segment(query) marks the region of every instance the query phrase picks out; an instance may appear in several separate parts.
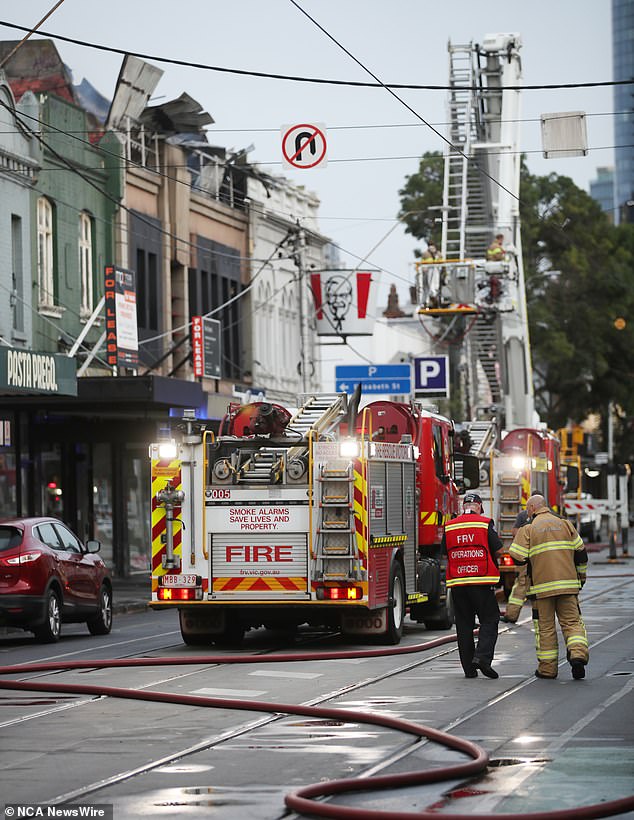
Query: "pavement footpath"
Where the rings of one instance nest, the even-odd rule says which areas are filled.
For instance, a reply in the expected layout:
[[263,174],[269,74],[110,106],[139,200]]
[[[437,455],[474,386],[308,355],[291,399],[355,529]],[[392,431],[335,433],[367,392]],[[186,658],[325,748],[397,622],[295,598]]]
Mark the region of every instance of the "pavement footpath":
[[135,611],[140,611],[146,608],[151,600],[151,576],[149,572],[147,573],[137,573],[125,578],[121,578],[113,577],[113,614],[122,614]]

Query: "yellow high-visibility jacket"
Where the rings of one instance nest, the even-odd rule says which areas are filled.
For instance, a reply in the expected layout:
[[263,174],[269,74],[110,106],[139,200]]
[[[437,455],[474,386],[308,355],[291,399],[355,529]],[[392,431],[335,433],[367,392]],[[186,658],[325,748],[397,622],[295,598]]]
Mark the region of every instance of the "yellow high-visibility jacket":
[[530,524],[523,526],[517,533],[509,551],[515,562],[520,565],[528,563],[531,582],[527,595],[542,598],[562,594],[576,594],[585,582],[587,567],[587,553],[582,540],[573,525],[568,521],[552,513],[547,506],[536,512]]

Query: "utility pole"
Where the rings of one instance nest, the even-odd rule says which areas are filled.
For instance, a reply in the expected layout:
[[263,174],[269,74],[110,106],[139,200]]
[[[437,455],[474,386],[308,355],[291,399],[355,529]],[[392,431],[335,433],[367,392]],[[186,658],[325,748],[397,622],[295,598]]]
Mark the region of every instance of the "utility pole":
[[613,420],[614,406],[611,400],[608,405],[607,433],[608,443],[608,464],[607,487],[608,509],[608,528],[609,550],[609,559],[613,560],[617,558],[616,549],[617,523],[617,483],[616,468],[614,464],[614,435]]
[[291,240],[293,250],[292,255],[293,260],[298,270],[298,298],[300,330],[300,357],[299,364],[302,392],[307,393],[309,389],[309,370],[312,366],[312,360],[309,356],[308,308],[306,303],[305,272],[304,256],[306,241],[304,229],[298,223]]

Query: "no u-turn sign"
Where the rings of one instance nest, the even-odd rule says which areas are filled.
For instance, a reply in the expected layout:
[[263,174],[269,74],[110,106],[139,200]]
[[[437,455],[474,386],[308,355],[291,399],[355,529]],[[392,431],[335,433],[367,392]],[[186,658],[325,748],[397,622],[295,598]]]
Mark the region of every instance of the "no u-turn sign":
[[321,124],[311,124],[303,123],[291,126],[283,126],[281,130],[282,136],[282,147],[283,163],[285,167],[296,169],[307,169],[319,166],[324,168],[327,163],[326,158],[327,143],[325,126]]

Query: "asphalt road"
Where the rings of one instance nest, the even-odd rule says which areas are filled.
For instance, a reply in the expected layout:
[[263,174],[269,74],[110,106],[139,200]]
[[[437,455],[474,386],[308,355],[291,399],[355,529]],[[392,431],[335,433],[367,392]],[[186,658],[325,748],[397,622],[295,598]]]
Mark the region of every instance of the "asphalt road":
[[[473,780],[338,797],[340,805],[391,812],[418,811],[433,805],[440,817],[444,813],[551,811],[618,798],[634,792],[634,561],[612,564],[594,554],[581,602],[592,648],[586,681],[573,681],[565,662],[555,682],[534,679],[535,659],[529,607],[517,626],[501,625],[495,663],[500,679],[464,679],[454,643],[417,653],[365,658],[265,662],[267,657],[279,651],[327,653],[332,650],[366,648],[334,637],[302,632],[294,641],[264,632],[249,633],[241,651],[192,649],[182,645],[175,613],[146,611],[117,615],[111,636],[91,637],[82,625],[67,626],[58,645],[39,646],[27,635],[0,637],[0,664],[26,664],[24,671],[12,678],[111,686],[227,699],[321,705],[371,714],[389,714],[449,731],[483,746],[492,758],[486,774]],[[429,768],[464,759],[462,755],[392,730],[355,721],[123,700],[111,697],[1,690],[0,703],[0,803],[112,805],[115,820],[146,817],[218,817],[224,820],[266,820],[290,816],[284,806],[284,795],[306,784],[330,779]],[[39,660],[87,660],[159,656],[177,659],[163,666],[29,673],[28,664]],[[214,654],[259,656],[254,664],[240,665],[201,663],[182,667],[176,660]],[[429,631],[408,621],[402,646],[419,644],[447,633]]]

